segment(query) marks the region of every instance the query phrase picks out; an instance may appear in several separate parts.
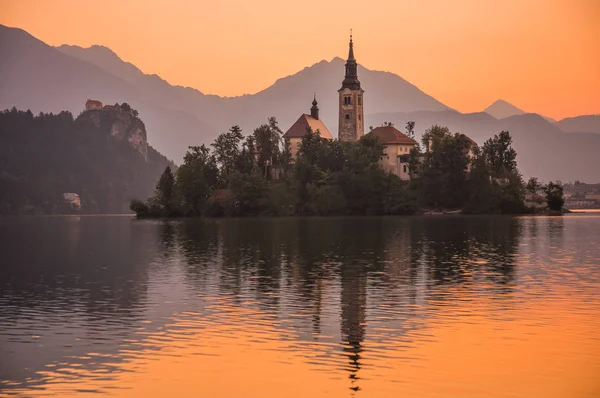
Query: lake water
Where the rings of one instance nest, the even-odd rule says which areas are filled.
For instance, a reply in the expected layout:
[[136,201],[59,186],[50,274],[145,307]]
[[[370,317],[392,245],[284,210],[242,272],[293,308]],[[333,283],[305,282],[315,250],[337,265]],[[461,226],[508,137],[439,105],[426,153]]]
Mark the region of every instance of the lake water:
[[146,221],[123,217],[37,217],[0,219],[0,395],[57,396],[106,394],[128,397],[536,397],[600,397],[600,215],[569,215],[562,217],[458,217],[340,218]]

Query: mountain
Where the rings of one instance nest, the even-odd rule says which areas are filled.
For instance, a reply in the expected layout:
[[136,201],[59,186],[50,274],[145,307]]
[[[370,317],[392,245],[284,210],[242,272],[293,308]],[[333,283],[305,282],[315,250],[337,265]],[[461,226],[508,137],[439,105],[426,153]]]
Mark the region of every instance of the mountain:
[[[337,91],[341,85],[345,61],[337,57],[329,61],[321,61],[294,74],[277,80],[272,86],[255,94],[228,98],[206,95],[197,90],[171,85],[155,75],[146,75],[133,65],[122,60],[113,52],[105,47],[97,46],[86,48],[64,45],[57,48],[61,52],[93,64],[112,74],[135,85],[139,92],[160,102],[162,107],[186,111],[223,131],[234,124],[239,124],[246,132],[265,122],[269,116],[276,116],[283,130],[291,126],[301,113],[308,112],[313,95],[316,94],[321,110],[321,118],[331,131],[337,131],[337,110],[338,96]],[[445,110],[449,108],[400,77],[388,72],[372,71],[359,65],[359,75],[363,86],[369,87],[365,95],[365,114],[376,110],[383,111]]]
[[86,111],[74,119],[71,113],[64,111],[55,115],[47,114],[34,115],[29,111],[14,110],[0,112],[0,201],[0,213],[18,214],[34,212],[54,213],[64,206],[63,193],[76,193],[81,197],[83,213],[120,213],[128,211],[128,205],[132,199],[152,195],[157,180],[166,166],[175,166],[147,143],[144,123],[131,112],[119,109]]
[[[234,97],[209,96],[189,87],[174,86],[157,76],[145,74],[133,65],[122,60],[111,50],[102,46],[86,48],[71,46],[50,47],[22,30],[0,26],[0,51],[6,55],[0,64],[0,108],[30,109],[34,112],[54,112],[68,110],[76,114],[82,111],[85,101],[90,98],[107,103],[126,102],[139,111],[147,126],[149,141],[170,158],[180,161],[188,146],[211,142],[217,134],[237,123],[247,132],[266,122],[268,117],[276,116],[283,130],[289,128],[299,115],[308,111],[315,91],[319,100],[322,118],[331,131],[337,131],[337,91],[343,78],[344,62],[341,58],[319,62],[292,75],[278,80],[270,87],[253,95]],[[376,110],[385,111],[445,110],[449,108],[398,76],[388,72],[372,71],[359,66],[359,73],[364,86],[368,88],[365,94],[365,110],[367,114]]]
[[415,133],[419,138],[427,128],[435,124],[446,126],[453,132],[464,133],[481,145],[490,137],[504,130],[509,130],[513,139],[513,144],[518,154],[517,161],[520,170],[526,178],[534,176],[546,181],[559,179],[566,182],[578,179],[586,181],[597,181],[599,177],[600,161],[596,154],[600,148],[600,134],[571,134],[563,132],[557,124],[549,122],[542,116],[535,114],[524,114],[512,116],[499,120],[484,112],[467,114],[451,111],[434,112],[426,111],[413,112],[381,113],[372,115],[371,119],[376,126],[386,122],[392,122],[399,128],[404,127],[407,121],[416,121]]
[[581,116],[573,117],[563,119],[558,122],[557,123],[561,130],[568,133],[595,133],[600,134],[600,115],[585,115]]
[[509,103],[501,99],[499,99],[485,109],[484,112],[498,119],[502,119],[508,117],[516,115],[520,115],[525,113],[524,111]]
[[0,109],[8,109],[14,106],[20,109],[30,109],[35,113],[69,111],[76,115],[83,111],[87,98],[100,99],[105,103],[127,102],[137,109],[147,125],[148,140],[170,158],[180,160],[188,145],[198,144],[204,132],[215,130],[191,114],[172,108],[163,107],[151,98],[145,95],[133,84],[114,75],[95,65],[67,55],[36,39],[21,29],[9,28],[0,25],[0,51],[3,55],[0,64]]
[[[189,87],[174,86],[158,76],[145,74],[135,66],[124,61],[108,48],[101,46],[86,48],[71,46],[50,47],[21,30],[0,26],[0,53],[7,54],[0,61],[0,108],[18,107],[36,112],[67,109],[76,114],[82,111],[85,102],[89,97],[106,103],[127,102],[139,111],[146,124],[149,142],[170,158],[180,163],[187,146],[211,142],[217,134],[238,123],[246,134],[266,121],[269,116],[276,116],[285,132],[302,113],[308,113],[314,92],[319,102],[321,118],[335,137],[338,119],[338,90],[343,78],[345,61],[340,58],[315,63],[294,74],[277,80],[269,87],[255,94],[232,97],[208,95]],[[453,131],[464,132],[480,143],[506,128],[513,134],[521,168],[526,176],[535,175],[543,179],[582,180],[597,180],[595,157],[591,151],[600,147],[595,137],[584,134],[564,134],[561,130],[568,122],[556,124],[552,119],[527,113],[502,100],[497,101],[483,112],[464,114],[451,109],[393,73],[369,70],[359,65],[358,73],[365,92],[365,126],[376,126],[389,120],[402,127],[409,120],[416,120],[418,133],[435,123],[446,125]]]

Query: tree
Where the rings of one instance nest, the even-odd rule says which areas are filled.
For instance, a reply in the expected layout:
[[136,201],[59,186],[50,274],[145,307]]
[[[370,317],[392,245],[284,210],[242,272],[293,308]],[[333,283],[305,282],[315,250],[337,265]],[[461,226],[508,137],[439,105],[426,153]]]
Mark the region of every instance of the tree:
[[477,145],[473,149],[473,156],[470,161],[471,167],[468,177],[468,199],[466,204],[463,209],[464,212],[470,214],[493,213],[498,212],[498,199],[494,187],[492,183],[487,161],[485,155]]
[[553,211],[561,211],[565,201],[563,195],[563,187],[561,181],[554,182],[550,181],[545,187],[544,190],[546,195],[546,199],[548,204],[548,208]]
[[159,180],[156,187],[156,193],[155,197],[158,204],[162,209],[165,216],[169,216],[172,212],[174,203],[173,202],[174,196],[175,178],[169,166],[167,166],[164,171]]
[[463,206],[467,197],[467,167],[469,162],[467,154],[468,140],[464,135],[459,133],[451,135],[448,129],[437,126],[428,129],[424,137],[424,145],[430,146],[429,150],[425,155],[425,159],[422,166],[421,199],[424,205],[429,206],[448,208],[458,208]]
[[234,206],[230,215],[241,216],[254,216],[261,215],[268,206],[267,199],[268,201],[269,188],[266,180],[262,177],[262,172],[256,167],[250,174],[242,174],[238,172],[234,172],[231,177],[230,187],[232,191]]
[[412,139],[414,139],[415,135],[414,131],[415,123],[414,121],[408,121],[406,124],[406,128],[407,136]]
[[437,143],[445,137],[450,135],[450,130],[446,127],[441,126],[437,125],[433,125],[433,126],[426,130],[422,137],[422,143],[426,153],[427,152],[434,151],[437,145]]
[[236,125],[231,127],[227,133],[220,134],[211,145],[214,149],[214,156],[217,163],[220,167],[220,176],[223,186],[227,186],[230,174],[235,170],[238,163],[241,152],[241,148],[240,147],[244,137],[239,126]]
[[185,213],[189,215],[201,215],[202,209],[207,199],[218,184],[218,170],[214,156],[211,156],[209,149],[203,145],[201,146],[191,146],[186,154],[184,158],[184,162],[179,168],[177,172],[177,181],[183,203]]
[[498,135],[496,135],[485,142],[483,146],[483,151],[489,164],[492,177],[497,178],[508,178],[508,175],[516,171],[517,167],[516,158],[516,152],[512,147],[512,139],[508,131],[503,131]]
[[531,193],[537,194],[538,192],[542,191],[544,187],[542,183],[535,177],[531,177],[528,181],[526,185],[526,190]]
[[255,150],[258,156],[257,163],[263,173],[264,177],[268,180],[272,179],[271,170],[273,165],[280,165],[281,161],[280,156],[282,152],[281,148],[284,143],[282,136],[283,134],[275,118],[272,117],[268,119],[268,124],[265,124],[254,130]]

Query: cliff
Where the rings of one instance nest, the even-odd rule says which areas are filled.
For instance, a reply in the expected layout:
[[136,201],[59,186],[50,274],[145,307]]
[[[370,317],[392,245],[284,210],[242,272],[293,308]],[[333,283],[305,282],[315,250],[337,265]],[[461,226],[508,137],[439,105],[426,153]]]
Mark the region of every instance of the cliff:
[[70,112],[34,115],[29,111],[13,110],[0,112],[0,194],[0,214],[49,213],[59,212],[64,193],[77,193],[81,199],[81,211],[85,213],[119,213],[128,212],[129,203],[133,198],[146,197],[153,195],[156,182],[167,165],[175,169],[174,164],[154,149],[147,143],[144,123],[135,116],[135,111],[113,110],[103,110],[85,111],[74,120]]
[[148,160],[148,148],[146,128],[142,120],[135,116],[132,111],[128,111],[119,109],[103,109],[101,110],[91,110],[85,111],[77,118],[76,123],[84,124],[89,124],[104,132],[117,141],[127,142],[130,146],[142,155],[147,162]]

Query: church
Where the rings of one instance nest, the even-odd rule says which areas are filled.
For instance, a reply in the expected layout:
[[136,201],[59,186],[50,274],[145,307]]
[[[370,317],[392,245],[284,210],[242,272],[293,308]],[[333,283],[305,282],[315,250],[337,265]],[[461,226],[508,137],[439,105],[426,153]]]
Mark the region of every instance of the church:
[[[338,105],[339,112],[338,139],[344,142],[357,142],[364,134],[364,91],[358,78],[357,63],[354,54],[352,35],[350,35],[349,50],[348,56],[345,66],[345,74],[341,87],[338,91],[339,96]],[[385,148],[380,161],[382,167],[387,171],[395,174],[404,179],[410,179],[407,171],[408,161],[405,159],[412,148],[416,145],[416,141],[402,133],[391,125],[376,128],[368,133],[378,138]],[[321,137],[327,139],[334,139],[325,125],[319,118],[318,104],[315,96],[313,100],[310,114],[303,114],[290,128],[283,136],[289,140],[292,157],[295,160],[303,136],[307,133],[308,128],[314,132],[319,131]]]
[[[341,87],[338,91],[339,95],[339,117],[338,138],[340,141],[351,142],[358,141],[364,134],[363,91],[361,87],[357,72],[357,64],[354,54],[352,36],[351,34],[349,45],[349,52],[347,61],[345,65],[345,76]],[[296,121],[284,135],[290,142],[292,155],[295,157],[302,138],[306,133],[306,128],[309,127],[314,131],[318,129],[322,138],[332,139],[330,132],[324,124],[319,118],[318,109],[318,104],[315,96],[313,101],[310,115],[304,114]]]

